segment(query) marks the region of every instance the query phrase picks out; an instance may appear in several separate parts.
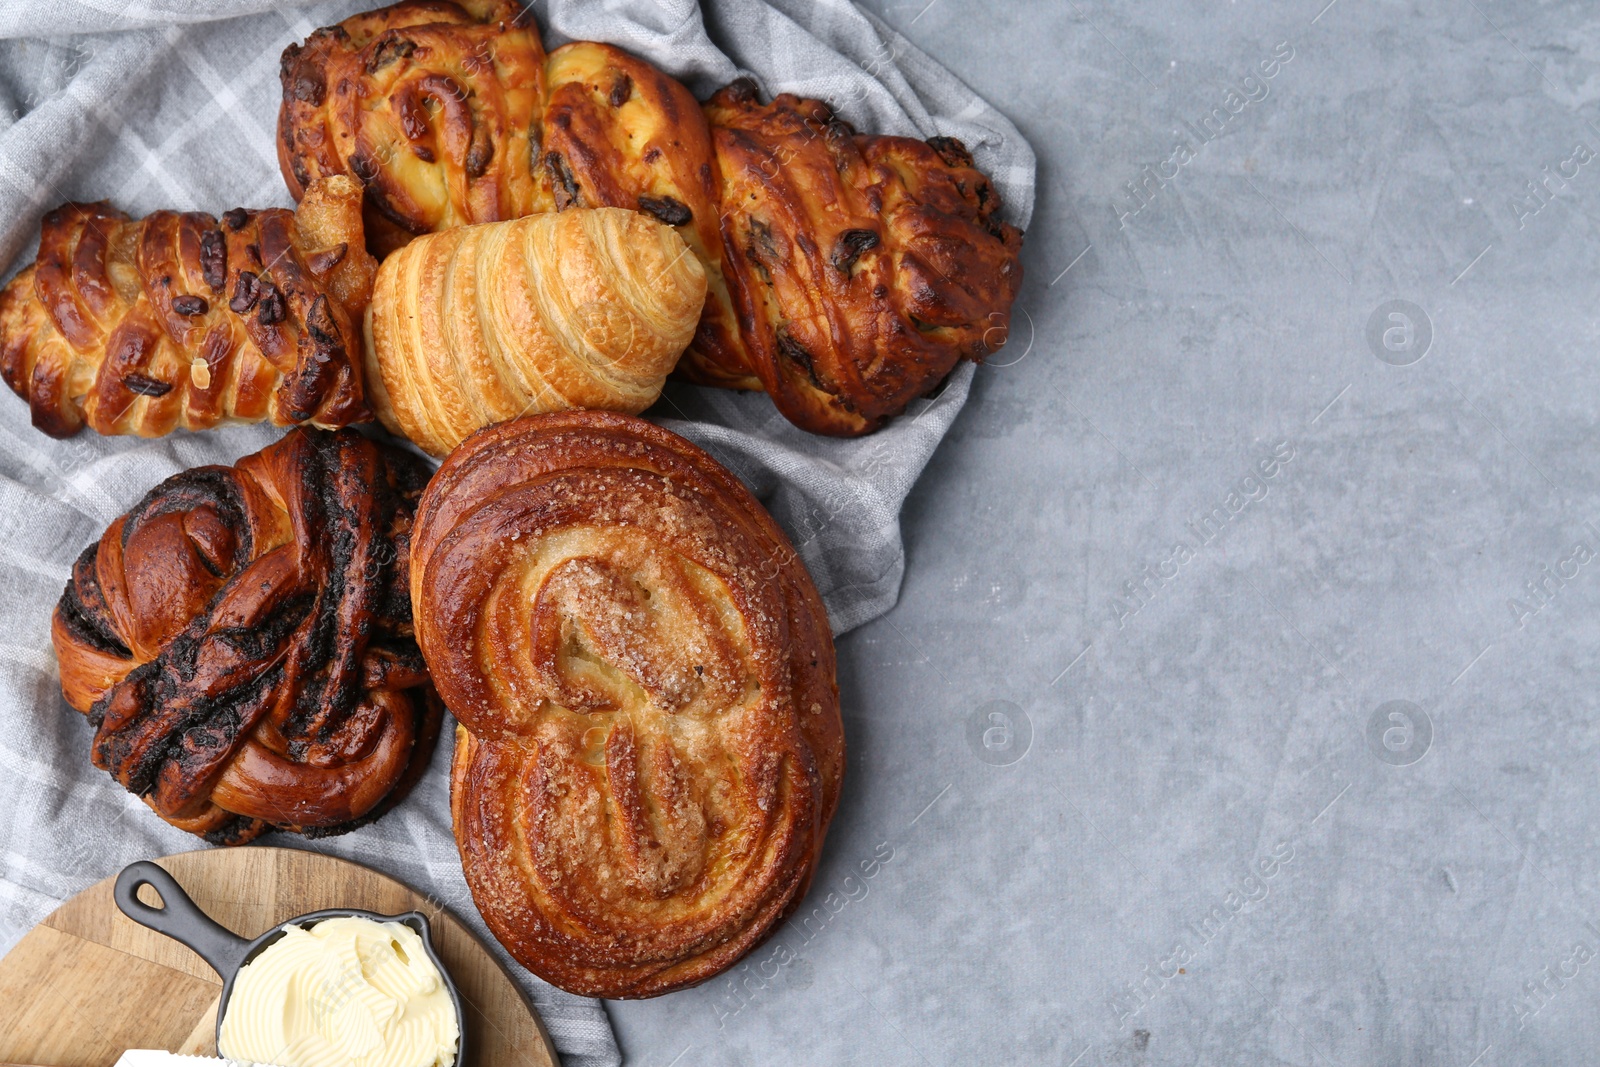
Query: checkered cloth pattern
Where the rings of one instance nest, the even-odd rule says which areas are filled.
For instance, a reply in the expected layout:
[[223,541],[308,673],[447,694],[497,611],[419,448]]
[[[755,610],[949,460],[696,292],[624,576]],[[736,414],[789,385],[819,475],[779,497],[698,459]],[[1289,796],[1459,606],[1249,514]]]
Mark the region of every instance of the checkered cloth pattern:
[[[41,213],[63,201],[108,199],[136,216],[161,208],[219,212],[234,206],[290,205],[274,152],[279,56],[284,46],[371,3],[293,5],[259,0],[0,0],[0,260],[15,270],[32,257]],[[197,840],[166,825],[88,762],[89,726],[61,699],[48,634],[48,617],[78,552],[158,481],[192,465],[230,462],[279,436],[278,428],[237,426],[151,441],[83,435],[59,442],[32,430],[23,402],[0,394],[0,775],[7,784],[8,817],[0,821],[0,952],[70,895],[136,859],[194,848]],[[768,92],[790,91],[827,100],[857,128],[885,133],[960,137],[999,186],[1010,221],[1026,227],[1034,199],[1035,155],[1008,121],[905,39],[846,0],[539,0],[533,13],[550,47],[570,39],[606,40],[649,59],[704,96],[740,74],[753,74]],[[790,426],[764,396],[672,385],[650,416],[701,444],[748,484],[789,533],[822,592],[837,633],[874,618],[894,605],[905,563],[897,518],[905,496],[965,400],[973,373],[969,364],[952,375],[944,389],[877,434],[856,441],[819,438]],[[428,774],[406,803],[372,827],[313,846],[390,873],[442,901],[488,939],[464,885],[448,821],[448,735]],[[602,1004],[554,990],[515,965],[568,1067],[621,1063]],[[308,847],[288,834],[272,844]]]

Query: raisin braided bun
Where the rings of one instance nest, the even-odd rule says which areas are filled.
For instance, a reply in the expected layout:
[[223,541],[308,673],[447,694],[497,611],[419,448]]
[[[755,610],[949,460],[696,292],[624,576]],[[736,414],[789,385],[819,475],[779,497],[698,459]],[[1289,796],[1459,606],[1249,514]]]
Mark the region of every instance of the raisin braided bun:
[[53,615],[52,631],[65,699],[95,725],[92,759],[169,822],[217,844],[242,844],[272,827],[318,835],[343,832],[376,817],[401,798],[428,763],[443,711],[411,633],[408,576],[411,523],[428,472],[419,459],[351,432],[297,431],[230,467],[200,466],[165,480],[83,552]]
[[321,30],[284,52],[278,150],[285,178],[295,195],[321,176],[351,173],[367,187],[368,225],[381,255],[413,236],[447,227],[573,207],[625,206],[674,226],[705,266],[709,290],[697,332],[677,371],[702,384],[766,389],[784,415],[807,430],[841,436],[870,432],[938,385],[962,358],[980,360],[1005,342],[1012,304],[1021,283],[1020,232],[999,220],[1000,197],[959,141],[858,135],[821,102],[784,95],[762,105],[748,80],[729,85],[701,107],[687,89],[649,64],[609,45],[576,41],[545,55],[535,27],[514,0],[408,0]]
[[30,404],[33,425],[54,437],[72,436],[85,424],[101,434],[162,435],[176,429],[202,430],[227,420],[338,427],[369,419],[360,374],[360,321],[378,265],[365,250],[359,185],[349,177],[332,177],[309,190],[297,209],[231,210],[220,221],[205,213],[161,211],[135,221],[105,203],[65,204],[44,216],[38,257],[0,292],[0,369],[7,384]]
[[479,431],[448,457],[421,500],[413,545],[412,594],[418,640],[445,702],[460,721],[452,774],[452,817],[468,885],[491,931],[518,960],[546,980],[575,993],[609,997],[648,997],[698,983],[724,970],[764,938],[804,895],[838,798],[844,759],[833,646],[822,602],[783,533],[737,480],[694,445],[641,419],[606,412],[580,411],[526,417]]

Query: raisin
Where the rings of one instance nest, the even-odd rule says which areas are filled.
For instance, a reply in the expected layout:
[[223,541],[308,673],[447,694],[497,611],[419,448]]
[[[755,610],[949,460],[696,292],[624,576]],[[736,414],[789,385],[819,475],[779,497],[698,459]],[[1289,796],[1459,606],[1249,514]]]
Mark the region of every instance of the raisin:
[[342,350],[342,343],[337,324],[330,313],[327,295],[318,295],[306,317],[307,330],[320,353]]
[[218,230],[207,230],[201,235],[199,255],[201,272],[206,284],[215,292],[221,292],[225,283],[226,275],[226,247],[224,235]]
[[411,56],[416,48],[415,42],[391,33],[380,38],[366,64],[366,71],[370,75],[400,59]]
[[348,244],[342,242],[331,247],[307,255],[306,260],[307,267],[316,275],[325,275],[332,271],[346,256],[348,249]]
[[753,78],[746,76],[739,78],[725,86],[721,91],[733,103],[756,102],[758,98],[759,90],[757,83]]
[[820,387],[820,382],[815,371],[813,357],[805,347],[791,336],[785,327],[780,326],[775,334],[776,345],[781,355],[803,369],[812,383]]
[[633,83],[631,77],[625,72],[620,71],[608,94],[608,102],[614,108],[620,107],[632,97]]
[[286,318],[286,302],[280,290],[269,281],[262,281],[260,285],[260,298],[257,308],[257,316],[261,326],[274,326]]
[[848,276],[862,253],[878,246],[881,240],[875,231],[866,229],[850,229],[841,234],[836,245],[832,258],[833,265],[842,273]]
[[566,161],[560,153],[552,151],[546,154],[545,163],[553,183],[556,208],[559,212],[580,202],[580,189]]
[[669,226],[682,226],[692,221],[692,210],[673,197],[667,196],[660,197],[640,196],[637,201],[639,209],[651,215]]
[[131,392],[139,395],[156,398],[166,395],[172,389],[172,385],[137,372],[126,374],[122,381],[123,386]]
[[252,271],[240,271],[236,280],[234,292],[229,302],[230,309],[241,315],[251,310],[260,299],[260,290],[257,277]]
[[779,256],[769,224],[760,219],[752,218],[749,227],[748,253],[754,258],[764,263],[778,260]]
[[937,136],[928,139],[926,143],[937,153],[945,164],[952,168],[972,167],[974,163],[972,156],[962,141],[952,137]]
[[494,147],[492,139],[482,125],[476,125],[465,160],[465,169],[469,177],[474,178],[482,177],[494,155]]
[[292,91],[296,100],[319,108],[324,101],[325,87],[323,82],[318,78],[308,74],[299,74],[294,79]]

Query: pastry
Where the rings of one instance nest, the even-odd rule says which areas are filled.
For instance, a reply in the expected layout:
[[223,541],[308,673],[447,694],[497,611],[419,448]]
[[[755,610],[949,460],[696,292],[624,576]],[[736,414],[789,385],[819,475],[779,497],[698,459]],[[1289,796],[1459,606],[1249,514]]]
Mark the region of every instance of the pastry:
[[[528,176],[537,147],[537,121],[544,94],[545,49],[523,10],[514,0],[404,0],[388,7],[351,16],[338,25],[317,30],[302,44],[288,46],[282,56],[281,75],[286,111],[278,127],[278,156],[285,181],[296,200],[321,176],[352,173],[363,183],[370,248],[382,257],[416,235],[470,223],[516,218],[540,209]],[[306,121],[291,125],[289,111]]]
[[751,82],[741,80],[719,91],[707,104],[721,182],[728,282],[741,315],[744,358],[783,413],[800,427],[841,436],[869,432],[939,385],[964,356],[979,362],[1005,342],[1012,303],[1021,282],[1020,231],[998,220],[999,196],[959,140],[857,136],[822,103],[785,94],[762,106]]
[[383,424],[437,456],[445,455],[476,429],[520,415],[573,408],[596,408],[638,413],[653,402],[694,331],[706,293],[705,272],[674,229],[635,212],[605,207],[529,216],[510,221],[463,226],[418,238],[383,261],[366,318],[365,371],[372,405]]
[[413,0],[351,18],[284,52],[279,158],[292,193],[327,175],[354,174],[367,187],[368,221],[380,254],[416,235],[447,227],[578,207],[635,208],[675,227],[706,268],[708,295],[696,335],[677,371],[703,384],[766,389],[784,415],[809,431],[839,435],[868,433],[940,384],[961,358],[980,360],[1004,343],[1021,276],[1019,230],[998,220],[999,196],[959,141],[858,135],[821,102],[784,95],[762,105],[750,81],[734,82],[700,107],[685,88],[643,61],[608,45],[576,41],[545,56],[534,25],[512,0]]
[[429,761],[442,713],[411,631],[408,574],[412,518],[428,472],[420,459],[354,433],[299,429],[234,466],[197,467],[166,479],[81,554],[54,613],[51,627],[65,698],[95,726],[92,760],[171,823],[217,844],[240,844],[273,827],[315,835],[343,832],[374,818],[402,797]]
[[158,436],[176,429],[200,430],[228,420],[337,427],[369,419],[359,368],[359,325],[377,266],[364,245],[360,184],[345,175],[312,185],[296,209],[230,210],[218,220],[204,213],[163,211],[135,221],[105,203],[62,205],[44,216],[38,257],[0,292],[0,371],[13,391],[28,401],[34,426],[56,437],[72,436],[85,424],[99,433]]
[[824,608],[804,567],[775,523],[737,480],[691,443],[637,418],[606,412],[578,411],[526,417],[479,431],[446,459],[420,503],[412,557],[412,598],[419,642],[441,696],[460,722],[452,771],[452,816],[467,882],[490,929],[512,955],[541,977],[571,992],[608,997],[649,997],[704,981],[729,967],[797,906],[809,883],[838,797],[844,761],[833,647]]
[[737,311],[726,279],[720,194],[711,147],[711,133],[699,104],[686,87],[646,62],[612,45],[575,41],[552,52],[546,65],[546,98],[541,124],[541,167],[534,173],[536,189],[549,191],[539,210],[564,210],[576,206],[616,206],[639,210],[677,229],[707,270],[708,293],[694,341],[680,365],[681,373],[705,384],[757,390],[762,384],[746,361]]

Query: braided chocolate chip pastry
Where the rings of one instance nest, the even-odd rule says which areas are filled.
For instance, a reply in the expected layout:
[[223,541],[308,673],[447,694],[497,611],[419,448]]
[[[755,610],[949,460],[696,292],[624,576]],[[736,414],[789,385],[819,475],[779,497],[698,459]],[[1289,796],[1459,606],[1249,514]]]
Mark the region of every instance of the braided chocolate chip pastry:
[[958,140],[859,136],[820,102],[783,95],[763,106],[749,82],[735,82],[700,107],[687,89],[649,64],[609,45],[575,41],[545,56],[535,27],[513,0],[412,0],[347,19],[284,52],[278,150],[285,178],[295,194],[322,175],[353,174],[368,188],[369,227],[382,254],[414,235],[468,222],[498,221],[534,212],[608,206],[641,210],[676,228],[707,269],[708,294],[694,341],[677,367],[680,375],[706,384],[767,390],[785,416],[810,431],[839,435],[868,433],[937,386],[963,357],[979,361],[1004,343],[1021,276],[1019,231],[999,220],[1000,197]]
[[377,267],[364,245],[360,186],[349,177],[333,177],[310,188],[296,211],[235,209],[218,220],[205,213],[161,211],[135,221],[105,203],[62,205],[44,216],[38,259],[0,291],[0,369],[7,384],[30,404],[33,425],[55,437],[71,436],[85,424],[101,434],[162,435],[176,429],[200,430],[228,420],[337,427],[370,419],[360,376],[360,321]]
[[217,844],[241,844],[274,827],[315,835],[343,832],[376,817],[402,797],[429,762],[443,711],[411,632],[408,575],[412,518],[428,472],[417,458],[346,431],[299,430],[231,467],[201,466],[166,479],[84,551],[54,612],[52,630],[65,699],[95,725],[92,759],[169,822]]
[[460,721],[452,775],[453,822],[467,881],[489,928],[513,955],[538,975],[571,992],[608,997],[649,997],[706,980],[733,964],[797,905],[808,885],[839,794],[844,758],[833,647],[823,604],[783,533],[737,480],[696,446],[626,414],[584,411],[531,416],[479,431],[448,457],[421,500],[413,545],[412,594],[418,638],[442,697]]

